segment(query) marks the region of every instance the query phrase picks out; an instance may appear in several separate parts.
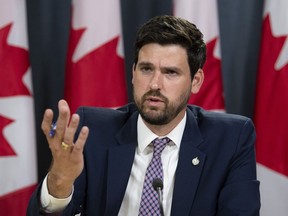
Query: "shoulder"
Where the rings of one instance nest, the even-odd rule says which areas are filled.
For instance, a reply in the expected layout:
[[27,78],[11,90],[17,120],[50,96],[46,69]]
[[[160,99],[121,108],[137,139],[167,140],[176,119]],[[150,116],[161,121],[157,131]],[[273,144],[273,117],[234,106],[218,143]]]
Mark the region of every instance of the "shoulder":
[[192,129],[190,126],[190,130],[193,129],[198,131],[198,135],[201,137],[202,141],[198,148],[202,149],[210,158],[215,156],[215,160],[217,159],[215,153],[217,151],[219,156],[220,154],[222,158],[226,157],[229,161],[232,157],[235,158],[239,155],[244,151],[248,152],[253,153],[256,136],[255,128],[251,119],[247,117],[240,115],[217,112],[211,111],[207,111],[199,107],[195,106],[188,106],[187,112],[189,117],[187,121],[195,122],[196,118],[196,125],[192,123]]
[[79,108],[77,111],[80,117],[80,122],[81,120],[82,124],[88,125],[95,124],[101,125],[109,123],[112,124],[122,123],[123,124],[133,115],[137,115],[137,109],[134,103],[129,103],[127,105],[113,109],[114,108],[94,107],[90,107],[84,106]]
[[209,124],[209,127],[214,128],[227,128],[227,130],[234,130],[238,128],[239,129],[248,127],[250,130],[254,130],[254,126],[252,120],[249,118],[245,116],[235,114],[223,113],[225,112],[208,111],[200,107],[193,105],[188,105],[188,109],[190,113],[196,119],[199,127],[204,127],[206,128]]
[[94,107],[84,106],[80,107],[77,111],[78,114],[83,115],[114,115],[128,115],[137,111],[137,109],[134,103],[129,103],[127,105],[115,108],[98,107]]

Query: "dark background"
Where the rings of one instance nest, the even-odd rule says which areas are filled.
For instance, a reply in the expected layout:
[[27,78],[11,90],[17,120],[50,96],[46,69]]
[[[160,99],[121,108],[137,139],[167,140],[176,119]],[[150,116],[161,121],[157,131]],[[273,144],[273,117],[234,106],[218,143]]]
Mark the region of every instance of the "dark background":
[[[63,98],[64,92],[64,83],[66,54],[69,35],[69,31],[71,14],[71,0],[27,0],[28,27],[30,54],[30,59],[32,70],[36,119],[38,170],[39,179],[43,178],[46,174],[51,160],[51,155],[44,136],[40,127],[44,110],[49,107],[56,110],[59,99]],[[253,118],[254,101],[259,47],[261,38],[262,16],[263,0],[252,1],[250,0],[218,0],[218,5],[222,58],[222,71],[224,87],[226,112],[233,113],[244,115]],[[131,91],[131,71],[133,51],[133,45],[137,29],[143,22],[156,15],[165,14],[172,14],[173,10],[172,0],[121,0],[122,14],[122,25],[125,49],[126,73],[128,88],[128,96],[130,101],[132,100]]]

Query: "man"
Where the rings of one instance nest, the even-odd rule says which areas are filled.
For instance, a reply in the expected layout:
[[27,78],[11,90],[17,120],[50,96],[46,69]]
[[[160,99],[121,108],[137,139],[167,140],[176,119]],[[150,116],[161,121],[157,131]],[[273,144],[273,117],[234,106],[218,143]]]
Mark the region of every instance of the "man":
[[[198,92],[204,80],[203,66],[206,58],[206,50],[202,34],[194,25],[183,19],[171,16],[159,16],[151,19],[139,29],[136,40],[132,82],[135,103],[129,104],[116,110],[111,109],[82,107],[71,118],[68,104],[63,100],[59,101],[59,113],[56,130],[51,132],[53,113],[50,109],[45,111],[42,126],[53,156],[53,160],[49,173],[32,197],[28,210],[28,215],[37,215],[52,212],[63,215],[74,215],[80,213],[84,215],[194,215],[198,216],[219,215],[231,215],[254,216],[259,215],[260,202],[259,183],[256,179],[256,167],[254,147],[255,133],[251,120],[245,117],[220,113],[208,112],[198,107],[187,104],[190,95]],[[156,178],[160,180],[160,198],[152,185]],[[156,150],[160,145],[164,147],[160,150]],[[163,191],[163,200],[160,199]]]

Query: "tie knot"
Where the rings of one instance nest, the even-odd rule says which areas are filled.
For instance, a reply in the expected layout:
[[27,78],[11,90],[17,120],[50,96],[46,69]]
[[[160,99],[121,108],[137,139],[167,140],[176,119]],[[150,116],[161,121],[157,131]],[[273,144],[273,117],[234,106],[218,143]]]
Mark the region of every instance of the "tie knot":
[[166,137],[159,139],[160,138],[156,138],[156,139],[152,141],[153,146],[154,144],[154,148],[153,152],[154,156],[158,156],[161,155],[161,154],[163,150],[166,146],[167,143],[171,141],[170,140],[168,137]]

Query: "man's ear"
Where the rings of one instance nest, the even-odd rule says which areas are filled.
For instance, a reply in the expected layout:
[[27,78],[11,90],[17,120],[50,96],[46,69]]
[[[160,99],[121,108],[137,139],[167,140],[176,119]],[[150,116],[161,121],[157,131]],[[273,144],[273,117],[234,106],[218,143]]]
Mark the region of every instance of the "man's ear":
[[136,68],[135,62],[132,67],[132,84],[134,84],[134,78],[135,66]]
[[194,76],[193,81],[192,79],[192,84],[191,93],[193,94],[197,94],[199,91],[203,83],[204,79],[204,73],[202,69],[200,67]]

